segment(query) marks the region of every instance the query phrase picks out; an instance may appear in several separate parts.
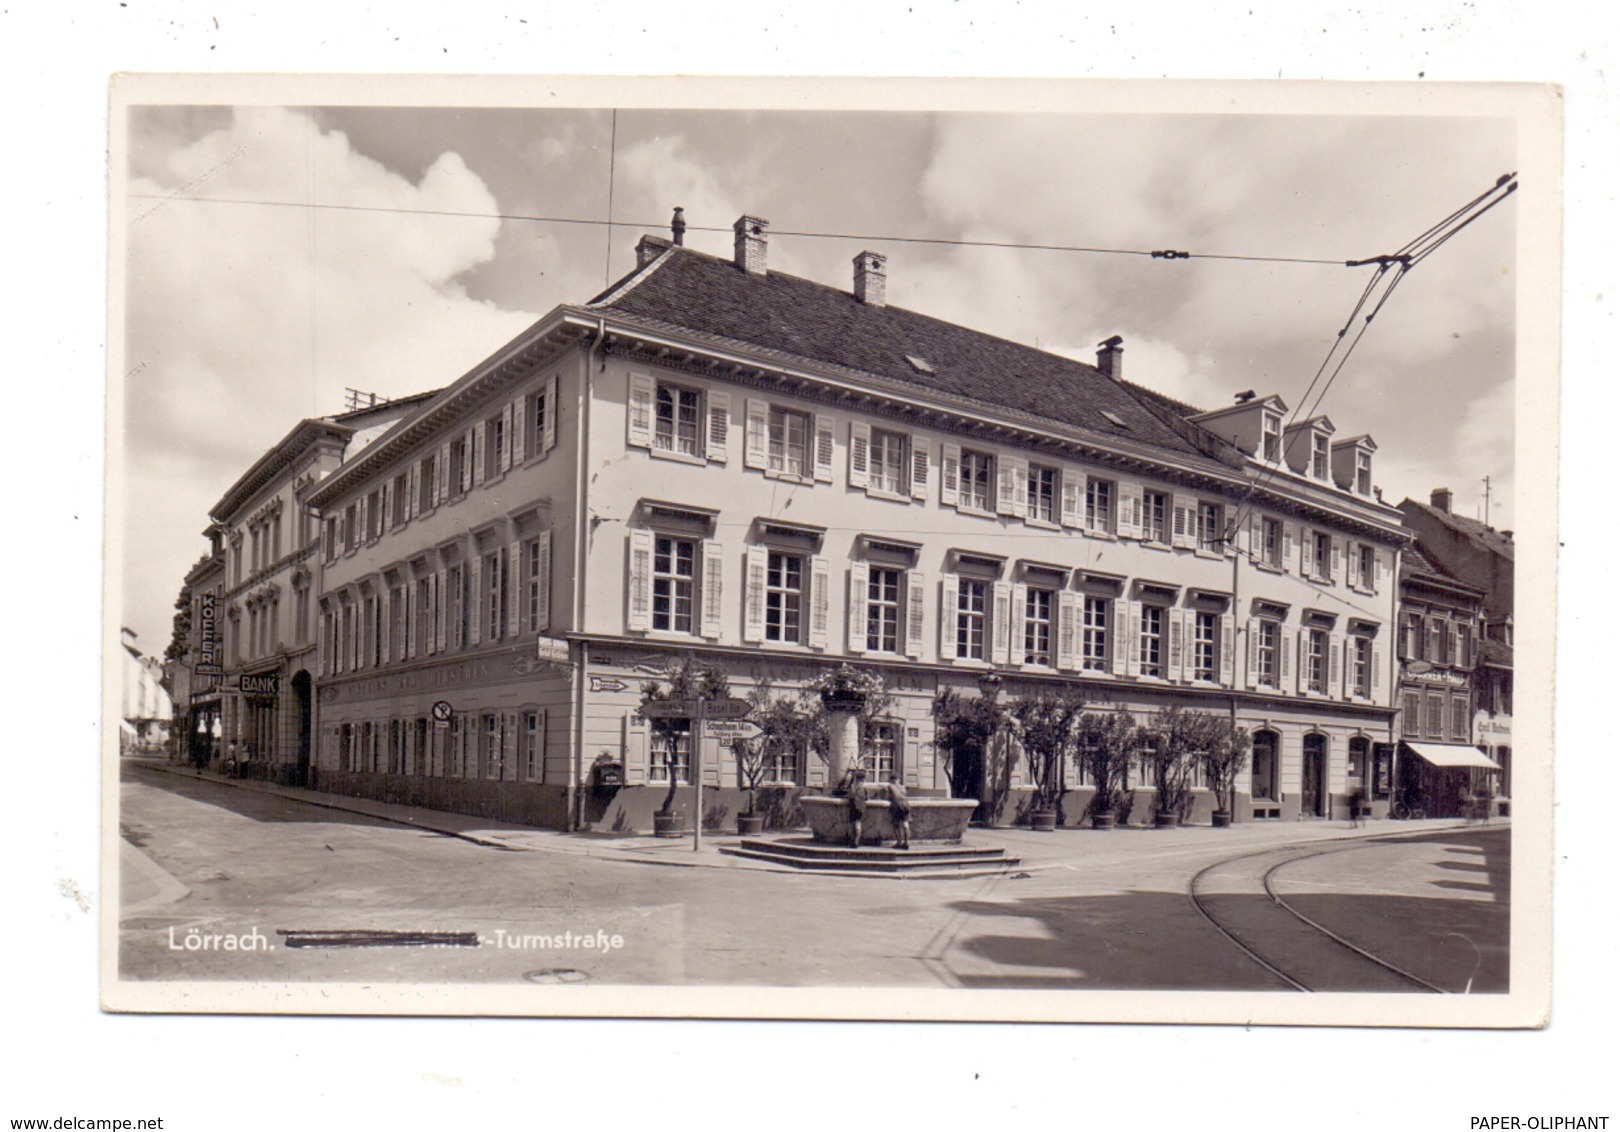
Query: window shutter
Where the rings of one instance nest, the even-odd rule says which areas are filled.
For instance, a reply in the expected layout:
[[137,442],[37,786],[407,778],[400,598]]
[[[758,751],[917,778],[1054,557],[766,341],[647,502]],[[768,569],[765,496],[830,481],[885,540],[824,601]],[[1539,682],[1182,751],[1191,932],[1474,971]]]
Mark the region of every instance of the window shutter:
[[468,641],[469,646],[480,645],[482,637],[481,630],[484,617],[484,607],[485,603],[482,585],[483,556],[479,554],[473,556],[469,566],[467,603]]
[[1264,561],[1264,538],[1263,517],[1256,513],[1251,515],[1249,527],[1249,538],[1248,553],[1251,561]]
[[1011,638],[1009,652],[1009,662],[1018,665],[1025,664],[1026,651],[1025,646],[1028,629],[1027,623],[1028,603],[1028,587],[1026,583],[1014,583],[1011,588],[1010,621]]
[[906,580],[907,623],[906,628],[905,655],[911,659],[920,659],[923,654],[925,630],[925,608],[926,574],[919,570],[907,571]]
[[1388,703],[1381,681],[1381,656],[1384,649],[1378,640],[1373,640],[1370,652],[1370,687],[1371,697],[1374,703],[1382,705]]
[[527,419],[528,397],[520,395],[512,400],[510,407],[512,422],[510,432],[510,443],[513,465],[521,465],[527,457]]
[[707,460],[722,463],[726,462],[728,455],[729,427],[730,423],[729,392],[715,389],[706,393],[706,424],[704,446],[704,455]]
[[1142,537],[1143,488],[1141,484],[1122,480],[1117,483],[1118,497],[1117,506],[1118,510],[1117,533],[1120,538],[1138,539]]
[[637,710],[626,714],[624,718],[623,761],[624,781],[626,785],[643,785],[647,783],[649,756],[649,723]]
[[1247,650],[1247,660],[1245,686],[1252,690],[1259,687],[1260,665],[1259,659],[1260,639],[1260,622],[1254,618],[1246,620]]
[[863,561],[852,562],[849,572],[848,611],[848,652],[860,654],[866,652],[867,634],[867,614],[869,579],[869,564]]
[[403,511],[404,517],[407,522],[412,519],[416,511],[416,506],[419,495],[419,463],[413,462],[407,470],[405,474],[406,497],[404,501]]
[[1197,524],[1196,501],[1188,497],[1178,494],[1173,497],[1173,513],[1172,546],[1186,548],[1196,548],[1197,544],[1196,522]]
[[404,623],[405,631],[405,659],[413,659],[417,656],[418,642],[418,629],[417,625],[418,611],[418,603],[417,588],[413,580],[405,585],[403,592],[405,609]]
[[1015,457],[1003,455],[997,461],[997,492],[996,513],[1002,515],[1022,515],[1024,511],[1024,500],[1021,494],[1023,479],[1019,470],[1019,460]]
[[953,573],[941,574],[939,603],[940,623],[939,654],[942,661],[956,660],[957,652],[957,642],[956,621],[959,598],[959,577]]
[[522,614],[526,598],[526,589],[523,584],[522,542],[514,539],[509,545],[505,575],[507,622],[506,636],[516,638],[522,631]]
[[1300,535],[1300,548],[1299,575],[1306,578],[1316,577],[1318,565],[1315,560],[1315,539],[1312,531],[1306,528],[1301,528]]
[[959,444],[947,441],[942,443],[941,460],[941,496],[940,501],[943,506],[958,506],[960,495],[959,479],[960,475],[961,449]]
[[825,649],[829,641],[830,573],[829,561],[824,557],[815,557],[810,560],[811,568],[811,611],[809,631],[809,643],[812,648]]
[[485,466],[488,426],[478,425],[471,430],[471,441],[469,448],[472,454],[471,482],[473,486],[481,485],[485,478]]
[[1347,666],[1344,662],[1345,658],[1345,638],[1340,634],[1334,633],[1329,635],[1328,652],[1327,694],[1330,698],[1339,699],[1344,698],[1344,688]]
[[385,663],[391,658],[392,632],[392,590],[385,586],[379,599],[380,631],[379,663]]
[[717,641],[721,635],[721,619],[724,613],[724,582],[726,578],[726,553],[723,546],[712,539],[703,539],[703,620],[700,631],[708,640]]
[[1059,591],[1057,617],[1056,666],[1062,670],[1074,671],[1078,666],[1078,654],[1077,645],[1081,607],[1081,595],[1068,591]]
[[508,403],[503,410],[502,419],[502,443],[497,454],[498,465],[501,472],[509,471],[513,464],[513,449],[514,427],[516,416],[512,402]]
[[767,548],[760,545],[749,545],[746,550],[746,557],[744,641],[752,643],[764,642],[765,637],[765,598],[767,559]]
[[926,438],[919,435],[913,435],[910,442],[911,450],[911,478],[910,493],[913,498],[926,500],[928,494],[930,463],[930,443]]
[[834,460],[835,446],[833,417],[823,414],[816,414],[814,418],[815,437],[814,448],[814,479],[818,482],[832,482],[834,478]]
[[[629,377],[627,420],[627,445],[651,449],[653,442],[653,423],[656,383],[649,374],[631,373]],[[547,405],[547,416],[554,416],[553,406]]]
[[1343,573],[1343,569],[1341,561],[1344,549],[1340,539],[1336,538],[1330,538],[1331,550],[1331,560],[1329,580],[1334,584],[1338,584]]
[[1376,549],[1373,557],[1374,567],[1374,576],[1370,584],[1374,592],[1380,592],[1383,587],[1383,577],[1386,570],[1384,552]]
[[1128,604],[1129,612],[1129,623],[1126,653],[1126,674],[1133,677],[1141,675],[1141,667],[1142,603],[1131,600]]
[[447,569],[441,568],[436,575],[434,595],[435,652],[443,652],[447,644],[447,607],[448,603],[445,599],[448,573]]
[[991,662],[997,664],[1010,664],[1012,631],[1011,585],[1003,581],[997,581],[992,584],[991,633]]
[[803,761],[805,780],[805,785],[826,787],[827,766],[811,746],[806,745],[798,754]]
[[1348,585],[1353,588],[1359,588],[1364,584],[1361,574],[1359,548],[1358,544],[1350,543],[1347,549],[1347,577]]
[[1218,678],[1222,686],[1233,687],[1235,677],[1235,617],[1230,614],[1222,614],[1219,619],[1220,638],[1218,644]]
[[1111,671],[1114,676],[1126,675],[1129,670],[1129,658],[1131,654],[1130,621],[1130,604],[1125,598],[1112,599],[1110,614],[1112,618],[1113,637],[1111,663]]
[[536,621],[535,629],[542,632],[550,630],[551,580],[551,555],[552,531],[548,528],[540,532],[537,538],[538,546],[536,577],[537,586]]
[[1281,525],[1282,537],[1282,547],[1281,566],[1285,571],[1292,572],[1294,568],[1293,557],[1294,537],[1295,533],[1293,524],[1284,521]]
[[1012,496],[1009,514],[1024,518],[1029,516],[1028,496],[1029,462],[1026,457],[1015,456],[1007,458],[1005,462],[1011,472]]
[[1189,676],[1192,665],[1186,662],[1185,651],[1188,646],[1187,631],[1185,619],[1186,610],[1171,608],[1164,611],[1164,615],[1167,643],[1167,652],[1166,677],[1173,682],[1181,682]]
[[435,501],[436,505],[444,503],[449,497],[450,487],[448,478],[450,450],[451,444],[447,441],[441,444],[435,471],[436,477]]
[[628,533],[627,583],[627,630],[634,632],[650,631],[652,576],[653,532],[645,529],[635,529]]
[[1303,672],[1303,652],[1305,645],[1303,634],[1287,629],[1279,629],[1279,646],[1281,686],[1283,691],[1298,694],[1302,692],[1305,682]]
[[1083,526],[1084,519],[1085,475],[1071,468],[1063,468],[1061,474],[1061,526],[1078,529]]
[[[869,486],[869,463],[870,427],[866,422],[852,421],[850,427],[849,473],[849,486],[865,488]],[[863,619],[862,639],[864,643],[864,617]]]

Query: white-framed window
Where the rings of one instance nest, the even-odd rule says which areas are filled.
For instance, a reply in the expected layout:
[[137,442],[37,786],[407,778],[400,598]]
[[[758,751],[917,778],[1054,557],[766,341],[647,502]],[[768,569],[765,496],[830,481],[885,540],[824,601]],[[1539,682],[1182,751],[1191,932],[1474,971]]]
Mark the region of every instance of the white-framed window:
[[480,750],[480,777],[499,779],[505,778],[502,717],[497,713],[486,713],[483,718],[482,739]]
[[1026,518],[1040,522],[1056,523],[1056,489],[1058,472],[1055,468],[1032,464],[1028,468],[1026,478]]
[[449,444],[448,481],[448,492],[451,497],[459,496],[467,491],[471,481],[470,469],[471,465],[471,457],[470,446],[466,437],[462,435],[453,439]]
[[900,724],[889,721],[874,721],[866,727],[866,750],[862,753],[861,763],[867,774],[869,782],[886,783],[899,770]]
[[1053,667],[1054,661],[1052,641],[1056,592],[1052,589],[1030,586],[1025,590],[1023,664]]
[[1351,647],[1350,674],[1352,694],[1360,698],[1371,698],[1371,664],[1372,642],[1367,637],[1356,636],[1351,638]]
[[697,572],[697,544],[695,540],[660,534],[653,539],[651,626],[654,630],[690,634],[696,632]]
[[404,773],[406,724],[402,719],[390,719],[388,726],[387,754],[388,758],[388,773],[397,775]]
[[1312,628],[1305,631],[1304,677],[1307,689],[1314,693],[1323,694],[1327,693],[1329,634],[1325,629]]
[[1197,540],[1199,549],[1220,551],[1224,547],[1225,527],[1223,506],[1219,503],[1207,501],[1199,501],[1197,508]]
[[765,637],[767,641],[800,644],[805,642],[804,626],[805,558],[799,555],[772,550],[767,553],[765,587]]
[[1315,531],[1310,533],[1311,545],[1311,574],[1317,581],[1331,581],[1332,573],[1331,565],[1333,549],[1332,536],[1326,532]]
[[505,454],[505,447],[509,439],[507,432],[507,419],[505,413],[498,413],[486,420],[484,424],[484,469],[483,474],[486,481],[495,479],[502,473]]
[[1267,412],[1262,415],[1262,459],[1267,462],[1276,462],[1282,458],[1282,418],[1278,414]]
[[989,583],[975,578],[959,578],[958,583],[956,625],[956,656],[963,659],[984,660],[988,658],[987,610]]
[[1366,496],[1372,494],[1371,473],[1371,454],[1364,451],[1357,451],[1355,457],[1354,489],[1356,493]]
[[812,418],[806,413],[772,406],[769,413],[768,436],[768,470],[784,475],[810,479],[812,475],[811,458]]
[[506,634],[508,610],[507,557],[503,550],[495,550],[485,555],[483,566],[484,608],[486,612],[485,635],[489,641],[502,640]]
[[871,434],[870,449],[870,486],[875,490],[900,495],[909,494],[910,480],[908,469],[909,451],[909,438],[906,434],[884,430],[874,429]]
[[350,504],[344,510],[343,523],[345,552],[353,551],[359,545],[360,535],[358,520],[358,509],[356,504]]
[[762,781],[777,783],[799,783],[800,754],[798,749],[790,743],[777,742],[767,746],[762,755]]
[[1280,623],[1274,620],[1263,619],[1255,623],[1256,634],[1255,651],[1257,665],[1256,682],[1259,686],[1274,688],[1279,686],[1279,664],[1281,629]]
[[653,440],[655,449],[698,458],[702,458],[701,393],[695,389],[659,382],[656,389]]
[[436,454],[431,454],[424,457],[418,464],[418,486],[416,510],[420,513],[430,512],[434,508],[436,500],[436,476],[438,469]]
[[1153,491],[1143,491],[1143,510],[1142,539],[1149,542],[1164,544],[1169,542],[1168,518],[1169,502],[1166,493]]
[[1217,614],[1197,610],[1193,616],[1190,663],[1192,679],[1196,681],[1215,682],[1218,676],[1218,646],[1219,620]]
[[467,648],[469,637],[470,607],[468,589],[468,573],[462,563],[453,563],[446,570],[446,581],[449,599],[448,616],[450,631],[450,647],[457,649]]
[[1082,621],[1081,664],[1082,670],[1090,672],[1107,672],[1109,667],[1108,644],[1110,637],[1110,626],[1109,621],[1112,602],[1107,598],[1085,595]]
[[1140,675],[1161,678],[1165,675],[1165,660],[1166,608],[1155,605],[1143,605],[1141,609],[1141,624],[1138,639],[1138,660]]
[[1355,567],[1356,579],[1359,587],[1369,592],[1375,592],[1377,573],[1376,550],[1372,545],[1364,543],[1356,543],[1351,551],[1355,556]]
[[1111,481],[1088,478],[1086,484],[1084,526],[1086,531],[1098,534],[1108,534],[1114,532],[1114,498],[1115,486]]
[[1319,432],[1312,432],[1312,447],[1311,474],[1314,479],[1325,480],[1329,478],[1329,439],[1326,434]]
[[390,659],[396,662],[404,661],[406,657],[407,627],[407,588],[403,582],[392,587],[390,593]]
[[548,449],[547,438],[555,435],[554,405],[552,395],[555,390],[555,378],[539,389],[528,394],[524,406],[524,456],[530,458],[542,454]]
[[1263,518],[1261,526],[1261,545],[1259,549],[1260,559],[1265,565],[1278,569],[1283,569],[1283,533],[1281,521],[1273,518]]
[[549,627],[550,547],[550,532],[546,531],[539,536],[527,539],[522,543],[521,552],[523,565],[522,618],[524,632],[537,632]]
[[674,742],[674,758],[675,780],[679,785],[690,781],[690,720],[672,719],[667,721],[667,729],[661,729],[653,732],[651,756],[649,760],[649,781],[667,784],[670,780],[669,767],[667,762],[670,742]]
[[902,623],[902,579],[905,572],[898,568],[873,565],[868,572],[866,650],[872,652],[899,653],[901,644],[900,631]]
[[521,762],[523,778],[531,782],[542,782],[544,778],[545,735],[544,730],[544,713],[534,710],[527,710],[521,713]]
[[960,460],[959,507],[990,513],[995,510],[995,459],[993,455],[975,450],[963,449]]
[[389,524],[393,527],[399,527],[405,523],[410,495],[410,477],[408,471],[398,474],[394,479],[390,495],[390,507]]

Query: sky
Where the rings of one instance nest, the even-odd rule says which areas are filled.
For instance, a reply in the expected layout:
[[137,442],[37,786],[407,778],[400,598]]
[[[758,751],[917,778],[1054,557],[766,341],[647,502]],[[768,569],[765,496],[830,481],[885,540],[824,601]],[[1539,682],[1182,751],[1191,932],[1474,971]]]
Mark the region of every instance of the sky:
[[[1496,118],[1283,115],[708,111],[136,106],[128,110],[124,423],[124,620],[147,653],[163,652],[182,575],[206,549],[207,510],[245,469],[304,417],[341,412],[348,386],[393,397],[446,386],[558,303],[586,301],[633,267],[633,246],[644,232],[666,235],[673,206],[684,207],[690,247],[729,257],[731,222],[744,213],[770,221],[769,267],[849,289],[852,257],[864,248],[887,254],[889,303],[1090,362],[1100,339],[1124,336],[1126,378],[1205,409],[1226,405],[1241,390],[1278,394],[1295,409],[1370,276],[1341,262],[1393,251],[1517,168],[1513,122]],[[1344,437],[1368,432],[1378,445],[1374,478],[1390,503],[1450,486],[1458,512],[1479,518],[1488,475],[1493,525],[1513,529],[1515,202],[1510,198],[1413,270],[1362,340],[1320,406]],[[885,241],[884,237],[1327,259],[1334,265],[1193,260]]]

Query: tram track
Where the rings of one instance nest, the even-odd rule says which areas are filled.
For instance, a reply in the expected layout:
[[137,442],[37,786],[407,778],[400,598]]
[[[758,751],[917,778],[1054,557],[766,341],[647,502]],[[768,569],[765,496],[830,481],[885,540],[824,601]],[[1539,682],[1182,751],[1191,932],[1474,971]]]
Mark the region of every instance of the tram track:
[[1274,881],[1279,870],[1302,861],[1407,839],[1381,838],[1321,847],[1290,847],[1252,852],[1220,860],[1198,871],[1188,882],[1187,895],[1198,914],[1252,961],[1293,990],[1307,993],[1345,991],[1448,992],[1355,944],[1296,909],[1278,890]]

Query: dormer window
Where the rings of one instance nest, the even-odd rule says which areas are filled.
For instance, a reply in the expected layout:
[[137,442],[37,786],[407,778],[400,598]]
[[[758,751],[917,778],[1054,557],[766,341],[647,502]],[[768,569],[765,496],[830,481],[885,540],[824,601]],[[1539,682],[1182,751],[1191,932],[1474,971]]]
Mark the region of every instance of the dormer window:
[[1371,475],[1371,455],[1364,451],[1357,451],[1354,484],[1355,493],[1365,496],[1372,494]]
[[1281,457],[1282,420],[1280,415],[1267,412],[1262,417],[1262,459],[1267,462],[1277,462]]
[[1312,449],[1311,474],[1313,478],[1326,481],[1329,477],[1329,439],[1327,435],[1316,431],[1312,436]]

